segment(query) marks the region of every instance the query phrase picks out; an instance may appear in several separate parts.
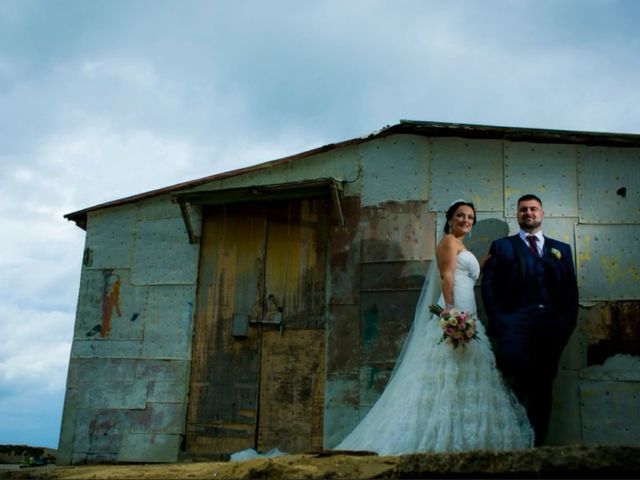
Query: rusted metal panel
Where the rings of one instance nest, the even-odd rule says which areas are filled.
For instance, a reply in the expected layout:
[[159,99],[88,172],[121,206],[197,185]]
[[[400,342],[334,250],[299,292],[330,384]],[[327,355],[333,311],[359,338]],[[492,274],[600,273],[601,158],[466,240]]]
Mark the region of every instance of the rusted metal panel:
[[326,370],[328,375],[349,373],[354,374],[358,372],[360,356],[360,305],[331,305],[329,308],[329,316],[327,322]]
[[103,340],[107,339],[122,340],[142,340],[143,321],[140,317],[144,312],[147,302],[147,289],[143,287],[138,287],[131,284],[129,269],[91,269],[83,268],[81,276],[79,298],[74,331],[74,338],[78,340]]
[[191,323],[193,311],[193,305],[195,294],[194,287],[173,286],[159,286],[149,287],[149,302],[145,312],[144,335],[142,358],[169,359],[187,360],[190,355]]
[[187,382],[149,381],[149,389],[147,398],[148,402],[180,403],[186,402],[188,393]]
[[141,285],[180,284],[196,285],[198,245],[189,244],[182,217],[142,220],[137,223],[135,240],[131,281],[135,284]]
[[363,206],[373,206],[392,201],[401,202],[412,200],[423,200],[427,198],[429,171],[429,141],[421,137],[409,135],[397,135],[392,137],[387,137],[362,144],[358,150],[362,158],[362,181],[361,202]]
[[556,217],[577,217],[578,213],[577,173],[576,146],[572,145],[548,144],[538,144],[523,142],[506,142],[504,156],[504,178],[505,186],[504,193],[505,215],[508,216],[515,212],[515,206],[519,197],[530,193],[538,196],[543,200],[545,215]]
[[324,417],[324,448],[327,449],[333,448],[356,426],[360,419],[359,395],[360,385],[359,375],[329,375],[328,373],[325,388]]
[[342,200],[342,208],[345,222],[342,227],[335,222],[330,222],[327,249],[329,275],[328,290],[328,305],[343,304],[357,304],[359,300],[359,289],[355,287],[360,284],[361,239],[359,227],[360,221],[360,206],[359,197],[349,197]]
[[373,292],[376,291],[415,290],[420,291],[423,285],[425,275],[429,262],[427,261],[419,261],[399,262],[392,262],[368,263],[362,265],[362,277],[361,290]]
[[[283,328],[324,328],[326,309],[326,237],[327,233],[326,218],[327,200],[303,200],[275,204],[269,209],[265,269],[265,309],[262,315],[267,315],[270,309],[281,310]],[[270,307],[269,298],[274,301]]]
[[503,142],[494,140],[476,140],[457,138],[432,138],[432,152],[429,173],[429,211],[436,212],[444,212],[455,199],[462,198],[472,201],[478,210],[502,212],[504,203],[503,190]]
[[410,260],[422,261],[433,258],[435,250],[434,233],[435,223],[435,215],[426,211],[426,203],[421,201],[413,201],[404,203],[389,202],[376,207],[366,207],[361,210],[362,246],[362,262]]
[[285,332],[282,336],[277,332],[265,332],[262,339],[260,399],[260,410],[258,436],[258,450],[267,451],[275,447],[290,453],[322,449],[323,435],[323,414],[325,371],[324,348],[324,330],[297,330],[293,332]]
[[137,377],[146,379],[150,381],[184,383],[188,382],[189,362],[187,361],[144,359],[140,359],[137,363]]
[[118,462],[142,462],[146,463],[161,462],[178,462],[178,454],[182,440],[182,435],[163,434],[127,433],[124,436],[121,448],[117,458]]
[[134,421],[139,411],[129,411],[122,409],[83,409],[78,411],[75,435],[73,442],[73,451],[75,455],[80,454],[109,455],[111,463],[121,448],[123,435]]
[[630,300],[640,298],[640,257],[638,253],[640,249],[640,225],[587,225],[581,224],[576,227],[577,256],[578,262],[578,276],[581,300]]
[[367,414],[384,390],[389,379],[394,366],[394,362],[378,362],[366,364],[362,367],[360,373],[360,391],[359,396],[360,408],[359,410],[360,418],[363,418]]
[[585,331],[586,343],[584,351],[588,365],[597,365],[602,364],[610,358],[619,353],[634,355],[640,357],[640,302],[633,301],[631,302],[604,302],[590,308],[581,325]]
[[213,208],[206,211],[203,225],[200,270],[193,339],[187,434],[187,450],[194,452],[204,451],[222,453],[255,447],[255,440],[259,362],[259,328],[250,328],[246,338],[237,341],[231,334],[233,314],[242,312],[254,319],[261,319],[266,230],[266,210],[253,204]]
[[143,411],[138,413],[137,421],[128,427],[127,431],[133,433],[147,433],[182,434],[185,428],[186,404],[182,403],[164,403],[150,402]]
[[362,292],[361,317],[362,352],[361,361],[361,386],[360,399],[361,405],[370,405],[378,398],[384,387],[395,362],[414,317],[416,304],[421,291],[392,291]]
[[362,357],[366,363],[394,363],[402,345],[405,336],[413,320],[416,304],[420,293],[419,289],[414,291],[388,291],[362,292],[361,317],[361,331],[363,344]]
[[579,210],[580,223],[605,224],[640,224],[640,148],[579,147],[578,176]]

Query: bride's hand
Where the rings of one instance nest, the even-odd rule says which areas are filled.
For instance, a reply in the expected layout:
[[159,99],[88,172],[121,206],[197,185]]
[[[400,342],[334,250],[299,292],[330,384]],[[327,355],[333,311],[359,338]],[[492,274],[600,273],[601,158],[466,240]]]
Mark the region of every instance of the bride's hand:
[[479,263],[481,271],[483,269],[485,264],[487,261],[491,256],[490,254],[487,254],[485,255],[479,259]]

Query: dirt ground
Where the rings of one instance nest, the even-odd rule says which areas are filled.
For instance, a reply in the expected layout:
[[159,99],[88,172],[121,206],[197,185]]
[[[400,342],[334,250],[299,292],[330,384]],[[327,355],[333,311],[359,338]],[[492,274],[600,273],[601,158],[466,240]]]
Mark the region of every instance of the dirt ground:
[[49,465],[25,468],[5,465],[0,470],[0,479],[23,479],[105,480],[110,479],[127,480],[205,479],[209,480],[228,479],[335,479],[412,478],[640,478],[640,447],[603,447],[563,446],[559,447],[544,447],[518,452],[470,452],[450,454],[417,454],[393,457],[380,457],[374,454],[358,454],[342,452],[321,452],[248,460],[240,462],[193,462],[172,464],[64,466]]

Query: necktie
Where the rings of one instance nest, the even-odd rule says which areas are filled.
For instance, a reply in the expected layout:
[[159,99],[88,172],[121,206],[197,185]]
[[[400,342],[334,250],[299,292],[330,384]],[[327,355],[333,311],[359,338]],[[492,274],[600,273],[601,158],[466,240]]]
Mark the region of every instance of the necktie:
[[534,257],[539,257],[537,245],[538,238],[534,235],[527,235],[525,238],[529,245],[529,248],[531,252]]

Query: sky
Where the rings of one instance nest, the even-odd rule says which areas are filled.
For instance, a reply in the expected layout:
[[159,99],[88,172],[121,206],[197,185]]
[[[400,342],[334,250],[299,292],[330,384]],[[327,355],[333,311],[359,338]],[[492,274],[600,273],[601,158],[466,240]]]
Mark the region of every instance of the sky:
[[402,119],[552,129],[640,133],[640,2],[631,0],[173,0],[0,0],[0,443],[57,447],[79,284],[85,232],[62,217],[66,213],[133,194],[287,156],[324,145],[363,136]]

